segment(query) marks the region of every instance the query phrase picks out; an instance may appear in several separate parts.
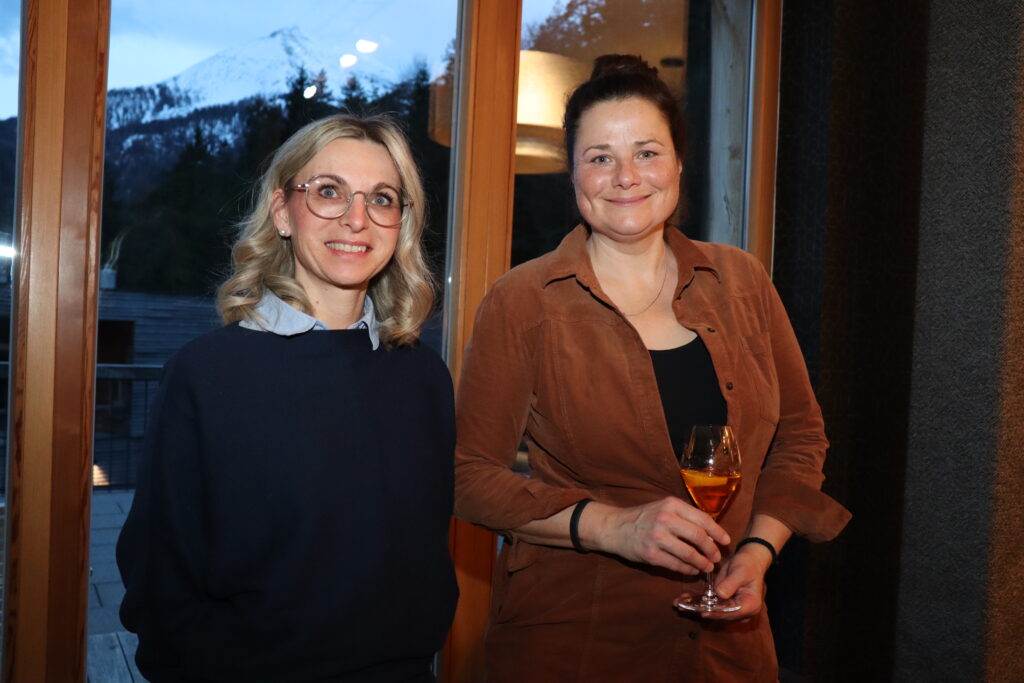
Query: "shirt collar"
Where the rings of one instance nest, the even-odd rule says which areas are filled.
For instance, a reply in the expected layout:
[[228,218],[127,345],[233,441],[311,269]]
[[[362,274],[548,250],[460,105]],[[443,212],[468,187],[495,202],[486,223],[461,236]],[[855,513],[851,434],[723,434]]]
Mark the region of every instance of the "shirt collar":
[[[255,320],[246,319],[240,322],[240,326],[249,329],[269,332],[282,336],[292,336],[314,330],[328,330],[327,324],[289,305],[267,288],[254,309]],[[375,309],[370,295],[365,295],[364,300],[362,317],[346,329],[352,330],[359,329],[366,329],[373,349],[377,350],[380,345],[380,325],[375,316]]]
[[[558,280],[574,277],[583,285],[590,289],[600,289],[599,284],[586,249],[586,243],[589,233],[585,225],[579,225],[568,234],[552,254],[553,258],[549,263],[545,279],[545,286]],[[675,297],[691,282],[698,271],[705,271],[711,274],[720,282],[721,276],[708,256],[701,250],[699,246],[674,227],[666,227],[665,232],[669,246],[676,258],[679,275]]]

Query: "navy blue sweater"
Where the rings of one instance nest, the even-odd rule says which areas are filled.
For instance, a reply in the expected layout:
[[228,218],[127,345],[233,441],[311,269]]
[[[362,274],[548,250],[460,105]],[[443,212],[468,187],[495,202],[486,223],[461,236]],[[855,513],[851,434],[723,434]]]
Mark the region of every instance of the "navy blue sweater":
[[126,591],[120,614],[126,628],[139,634],[137,664],[149,681],[428,681],[431,655],[442,646],[458,597],[447,543],[453,491],[454,422],[451,378],[437,354],[422,346],[372,350],[365,331],[315,331],[287,338],[231,325],[186,344],[167,364],[147,434],[145,452],[133,505],[118,542],[117,557]]

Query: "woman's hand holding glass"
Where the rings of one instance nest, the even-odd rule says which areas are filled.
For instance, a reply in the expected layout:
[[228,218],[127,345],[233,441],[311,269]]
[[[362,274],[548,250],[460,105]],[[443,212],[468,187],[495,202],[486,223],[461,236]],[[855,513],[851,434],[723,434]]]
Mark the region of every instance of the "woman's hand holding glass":
[[[771,557],[767,550],[760,546],[749,544],[739,550],[719,567],[715,590],[718,596],[724,599],[731,599],[741,605],[738,610],[732,612],[702,613],[703,618],[727,620],[741,620],[755,615],[761,611],[766,588],[764,578],[771,561]],[[685,593],[681,598],[689,596]]]
[[722,557],[717,544],[728,545],[731,538],[709,515],[678,498],[668,497],[643,505],[625,508],[595,503],[588,505],[580,521],[580,533],[584,547],[614,554],[629,560],[665,568],[682,574],[693,575],[710,571]]

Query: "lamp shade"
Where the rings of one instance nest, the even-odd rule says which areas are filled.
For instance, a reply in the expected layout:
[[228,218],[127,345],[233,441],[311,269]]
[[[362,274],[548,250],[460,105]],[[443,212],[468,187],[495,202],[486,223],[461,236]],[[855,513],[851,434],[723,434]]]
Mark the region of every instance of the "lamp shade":
[[[563,140],[562,121],[566,101],[570,93],[588,77],[588,66],[582,61],[552,53],[524,49],[520,53],[516,125],[516,174],[558,173],[567,170]],[[433,83],[431,89],[430,137],[438,143],[451,146],[451,111],[452,95],[450,78],[442,77]]]
[[524,49],[521,53],[518,82],[516,146],[516,172],[526,174],[563,172],[566,168],[562,122],[567,98],[575,88],[587,78],[588,72],[587,65],[578,60],[552,53]]

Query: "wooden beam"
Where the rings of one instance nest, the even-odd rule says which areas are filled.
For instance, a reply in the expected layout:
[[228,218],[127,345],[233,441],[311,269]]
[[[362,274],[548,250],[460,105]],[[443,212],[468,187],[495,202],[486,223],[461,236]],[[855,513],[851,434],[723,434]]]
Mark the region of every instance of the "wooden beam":
[[779,86],[781,56],[782,0],[758,0],[754,29],[754,89],[751,110],[752,115],[750,181],[747,239],[747,249],[760,260],[768,272],[772,272],[774,238],[775,188],[778,127]]
[[[463,39],[456,120],[455,198],[450,271],[453,275],[448,302],[448,363],[454,377],[458,377],[464,345],[471,335],[474,314],[489,286],[509,268],[511,242],[515,155],[515,124],[517,75],[520,40],[521,0],[467,0],[464,6],[461,26]],[[482,643],[489,612],[492,569],[496,553],[494,534],[457,520],[452,521],[451,547],[460,588],[460,600],[444,655],[442,680],[452,683],[474,682],[482,679]]]
[[11,405],[9,430],[8,531],[4,637],[4,672],[6,681],[84,681],[87,616],[89,512],[99,244],[109,7],[109,0],[25,0],[23,7],[18,181],[16,189],[16,256],[13,297]]

